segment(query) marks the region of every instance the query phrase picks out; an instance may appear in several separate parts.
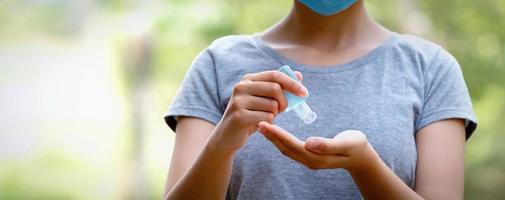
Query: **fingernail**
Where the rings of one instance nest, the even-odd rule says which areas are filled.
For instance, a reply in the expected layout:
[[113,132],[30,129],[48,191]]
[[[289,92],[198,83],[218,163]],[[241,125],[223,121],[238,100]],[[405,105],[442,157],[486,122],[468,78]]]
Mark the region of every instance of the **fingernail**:
[[264,133],[265,129],[261,126],[258,126],[258,130],[259,132]]
[[316,149],[318,148],[318,144],[319,144],[317,140],[313,139],[311,139],[307,141],[307,146],[311,149]]
[[308,91],[302,84],[299,88],[300,94],[304,96],[306,96],[308,93]]

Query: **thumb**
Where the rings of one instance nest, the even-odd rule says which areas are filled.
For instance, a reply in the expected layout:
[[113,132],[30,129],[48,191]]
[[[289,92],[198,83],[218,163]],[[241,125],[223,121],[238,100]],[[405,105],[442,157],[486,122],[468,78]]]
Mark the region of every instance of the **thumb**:
[[323,154],[338,154],[345,155],[349,145],[345,142],[341,140],[333,138],[332,139],[320,137],[311,137],[306,140],[305,144],[305,148],[313,152]]

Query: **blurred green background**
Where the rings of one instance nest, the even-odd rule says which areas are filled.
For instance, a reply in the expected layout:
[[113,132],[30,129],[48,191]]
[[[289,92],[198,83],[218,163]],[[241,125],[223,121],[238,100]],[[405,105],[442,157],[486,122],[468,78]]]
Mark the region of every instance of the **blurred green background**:
[[[216,38],[231,34],[249,34],[262,31],[286,15],[290,9],[292,0],[172,0],[168,1],[138,0],[72,0],[0,0],[0,199],[160,199],[173,145],[174,135],[164,123],[163,115],[176,92],[193,58]],[[419,35],[446,47],[461,63],[479,121],[479,128],[466,145],[466,199],[505,199],[505,105],[505,14],[505,1],[487,0],[383,0],[366,0],[367,7],[373,17],[393,31]]]

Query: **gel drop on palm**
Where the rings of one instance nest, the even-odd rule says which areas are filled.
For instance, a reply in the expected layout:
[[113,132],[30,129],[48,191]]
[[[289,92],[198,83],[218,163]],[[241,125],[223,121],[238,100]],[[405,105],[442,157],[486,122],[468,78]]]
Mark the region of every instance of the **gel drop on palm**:
[[[284,90],[284,94],[288,102],[288,106],[285,111],[289,111],[294,110],[298,117],[304,121],[304,123],[310,124],[310,123],[314,122],[317,117],[317,114],[311,110],[311,109],[305,101],[309,96],[309,94],[303,97],[300,97]],[[287,75],[291,78],[297,81],[299,81],[296,76],[294,72],[288,65],[284,65],[278,70],[281,72]]]

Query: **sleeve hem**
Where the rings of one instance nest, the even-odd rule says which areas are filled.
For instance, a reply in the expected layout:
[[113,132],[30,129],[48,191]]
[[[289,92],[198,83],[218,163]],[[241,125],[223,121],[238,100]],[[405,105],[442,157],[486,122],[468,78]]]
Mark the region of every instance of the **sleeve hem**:
[[172,108],[165,114],[164,119],[167,124],[175,134],[177,123],[176,117],[179,116],[183,116],[194,117],[202,119],[207,121],[215,125],[219,122],[222,116],[222,114],[214,112],[204,108],[198,107],[179,107],[175,108]]
[[416,127],[416,129],[415,133],[417,134],[418,131],[423,128],[433,123],[446,119],[464,119],[465,121],[465,130],[466,140],[468,140],[475,130],[477,126],[477,121],[473,114],[463,111],[459,109],[446,109],[440,111],[434,112],[427,115],[421,119]]

